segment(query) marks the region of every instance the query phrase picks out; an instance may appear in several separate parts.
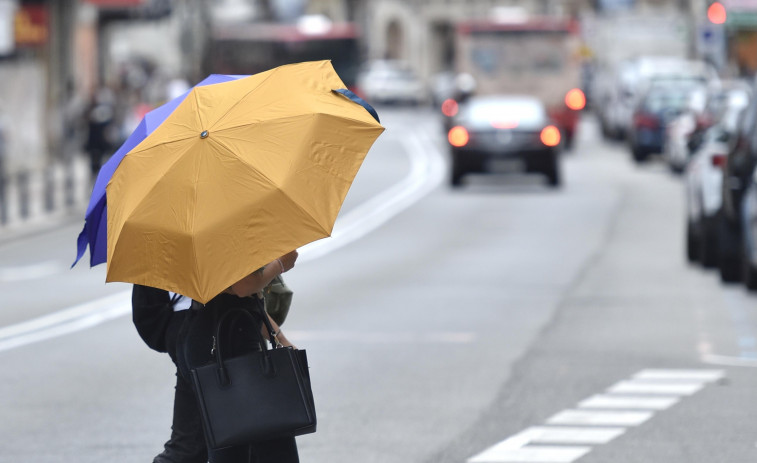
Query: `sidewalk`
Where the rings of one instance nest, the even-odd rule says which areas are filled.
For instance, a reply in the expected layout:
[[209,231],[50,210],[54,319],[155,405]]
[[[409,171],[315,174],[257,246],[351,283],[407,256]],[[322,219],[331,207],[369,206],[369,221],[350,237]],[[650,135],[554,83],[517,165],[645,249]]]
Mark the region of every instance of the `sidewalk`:
[[83,219],[91,191],[88,162],[84,156],[75,156],[70,166],[57,163],[42,169],[36,169],[7,176],[4,192],[0,191],[0,241],[24,235],[30,231],[53,225],[70,217],[78,217]]
[[45,141],[45,125],[55,121],[45,119],[53,117],[46,108],[46,82],[45,69],[40,61],[31,59],[20,59],[0,62],[0,78],[6,85],[0,87],[0,128],[5,142],[0,148],[0,239],[4,240],[13,235],[22,235],[45,224],[55,223],[67,215],[83,216],[91,189],[88,164],[83,154],[75,154],[69,163],[48,154],[48,149],[52,150]]

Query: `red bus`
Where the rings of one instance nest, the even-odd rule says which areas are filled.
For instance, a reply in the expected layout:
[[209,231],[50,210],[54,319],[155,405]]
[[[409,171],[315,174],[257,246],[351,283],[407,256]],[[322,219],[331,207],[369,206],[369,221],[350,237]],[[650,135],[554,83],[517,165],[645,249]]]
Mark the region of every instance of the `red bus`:
[[512,94],[536,96],[545,104],[551,117],[564,133],[566,148],[571,146],[580,113],[586,102],[581,86],[581,72],[580,43],[577,23],[572,20],[549,18],[532,19],[510,22],[491,20],[472,20],[459,23],[456,29],[455,54],[456,72],[470,74],[476,81],[476,94]]
[[353,23],[330,23],[317,30],[307,30],[295,24],[271,23],[247,23],[245,24],[226,24],[214,27],[207,49],[205,67],[207,73],[234,74],[255,74],[281,65],[299,62],[329,59],[340,77],[349,88],[354,85],[360,62],[359,36],[358,29]]

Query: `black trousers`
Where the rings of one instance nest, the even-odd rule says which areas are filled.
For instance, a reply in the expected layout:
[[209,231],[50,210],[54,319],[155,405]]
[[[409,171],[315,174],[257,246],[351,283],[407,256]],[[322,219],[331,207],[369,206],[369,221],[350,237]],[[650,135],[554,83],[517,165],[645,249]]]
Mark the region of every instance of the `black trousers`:
[[[191,380],[190,369],[213,361],[212,350],[215,321],[229,308],[246,304],[251,311],[257,311],[261,302],[255,298],[238,298],[228,295],[221,295],[211,301],[202,309],[176,312],[167,330],[167,341],[169,354],[177,367],[173,420],[171,438],[165,443],[163,452],[155,458],[153,463],[252,463],[300,463],[295,438],[286,438],[217,450],[207,449],[197,401]],[[259,325],[252,326],[247,325],[237,326],[234,338],[237,345],[230,346],[231,350],[241,352],[254,348],[254,340],[258,339]]]

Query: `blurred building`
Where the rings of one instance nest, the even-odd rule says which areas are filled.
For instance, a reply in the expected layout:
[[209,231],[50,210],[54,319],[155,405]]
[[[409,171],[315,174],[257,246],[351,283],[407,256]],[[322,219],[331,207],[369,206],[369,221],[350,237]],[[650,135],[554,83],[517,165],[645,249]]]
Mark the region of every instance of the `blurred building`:
[[584,0],[412,0],[377,0],[364,3],[366,14],[364,22],[366,44],[368,59],[392,59],[406,62],[425,80],[438,73],[450,70],[454,67],[454,37],[456,24],[473,19],[491,18],[499,10],[504,17],[510,14],[517,15],[523,12],[530,15],[556,17],[576,17],[583,9],[592,7],[591,1]]

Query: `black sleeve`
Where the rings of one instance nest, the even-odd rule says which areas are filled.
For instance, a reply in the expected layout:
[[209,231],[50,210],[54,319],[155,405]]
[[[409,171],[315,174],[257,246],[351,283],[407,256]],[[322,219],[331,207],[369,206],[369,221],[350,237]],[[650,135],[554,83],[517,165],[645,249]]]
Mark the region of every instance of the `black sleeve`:
[[134,324],[139,335],[150,348],[159,352],[167,352],[166,335],[166,330],[173,314],[173,305],[168,292],[164,290],[140,285],[134,285],[132,293],[132,312]]

